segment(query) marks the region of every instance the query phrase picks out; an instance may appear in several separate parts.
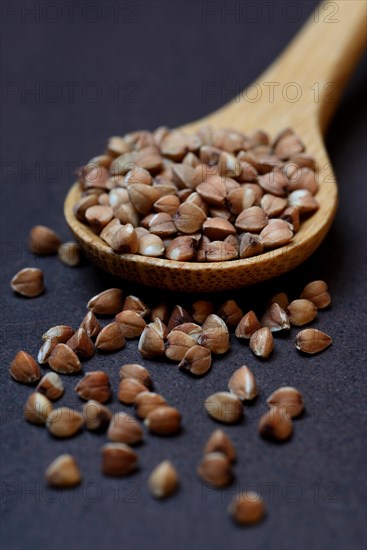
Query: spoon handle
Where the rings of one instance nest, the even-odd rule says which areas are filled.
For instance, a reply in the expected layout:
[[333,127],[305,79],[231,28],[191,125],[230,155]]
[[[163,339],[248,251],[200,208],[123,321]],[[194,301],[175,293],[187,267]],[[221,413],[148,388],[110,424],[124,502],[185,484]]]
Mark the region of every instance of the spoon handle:
[[280,102],[276,101],[276,109],[282,110],[286,118],[297,117],[300,123],[308,117],[314,118],[323,134],[336,107],[344,87],[366,45],[366,27],[367,3],[363,0],[326,0],[318,6],[305,25],[282,54],[259,79],[260,84],[272,82],[282,90]]

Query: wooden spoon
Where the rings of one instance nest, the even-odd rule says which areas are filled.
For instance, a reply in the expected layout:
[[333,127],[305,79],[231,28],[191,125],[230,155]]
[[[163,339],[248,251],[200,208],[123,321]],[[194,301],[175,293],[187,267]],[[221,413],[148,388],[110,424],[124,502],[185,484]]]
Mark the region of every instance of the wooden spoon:
[[273,136],[285,127],[291,127],[298,133],[305,144],[308,152],[316,158],[318,164],[320,189],[316,195],[320,208],[313,216],[303,222],[299,231],[288,245],[252,258],[214,263],[192,263],[145,257],[140,255],[117,255],[97,236],[87,227],[75,218],[73,208],[80,196],[79,184],[75,184],[68,193],[65,203],[65,217],[78,242],[97,265],[115,275],[151,286],[175,290],[194,291],[214,291],[236,288],[272,278],[296,267],[310,256],[321,243],[331,225],[337,206],[337,185],[331,164],[324,146],[323,137],[329,121],[335,109],[343,88],[365,46],[366,38],[366,3],[362,0],[334,0],[322,3],[284,52],[261,76],[238,97],[219,110],[200,120],[183,128],[188,131],[194,131],[201,125],[238,129],[246,133],[262,128]]

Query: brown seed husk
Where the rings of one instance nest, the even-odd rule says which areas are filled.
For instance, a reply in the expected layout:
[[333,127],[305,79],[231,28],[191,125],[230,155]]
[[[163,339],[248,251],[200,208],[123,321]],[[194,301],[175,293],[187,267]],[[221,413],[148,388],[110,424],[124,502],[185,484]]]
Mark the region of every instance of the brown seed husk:
[[83,328],[79,328],[74,334],[65,344],[72,349],[80,358],[89,358],[93,356],[95,351],[94,345],[92,341]]
[[40,349],[37,356],[37,360],[39,364],[44,364],[48,363],[48,361],[54,348],[55,348],[58,343],[59,342],[55,339],[49,339],[45,340]]
[[289,223],[293,226],[293,230],[295,234],[299,229],[300,227],[300,217],[298,208],[294,206],[290,206],[284,210],[280,217],[280,219],[281,219]]
[[289,185],[289,181],[285,174],[277,170],[275,170],[263,175],[258,178],[258,182],[263,190],[267,193],[280,197],[285,197],[287,194]]
[[236,247],[229,243],[225,241],[212,241],[207,244],[205,248],[205,260],[209,262],[221,262],[228,261],[234,259],[238,257],[238,251]]
[[153,497],[160,499],[168,497],[176,491],[178,487],[178,475],[176,470],[173,466],[170,461],[166,460],[158,465],[152,472],[149,477],[148,483],[149,489]]
[[74,331],[72,327],[67,325],[59,325],[52,327],[45,332],[42,336],[43,341],[49,339],[57,341],[57,343],[65,343],[74,335]]
[[255,313],[251,310],[243,316],[236,328],[235,333],[236,337],[242,339],[248,339],[257,331],[262,327]]
[[153,208],[154,203],[159,199],[159,193],[153,186],[149,186],[145,184],[136,183],[138,184],[129,185],[128,189],[130,200],[137,212],[143,216],[145,216],[151,212]]
[[93,189],[93,193],[97,189],[102,192],[106,190],[108,185],[108,179],[109,175],[106,167],[110,165],[110,160],[109,162],[105,156],[103,159],[100,156],[91,160],[87,165],[83,167],[82,174],[82,178],[83,188],[88,189]]
[[64,438],[71,437],[78,433],[84,424],[83,416],[77,411],[67,407],[60,407],[62,408],[55,409],[49,414],[46,421],[46,425],[50,433],[54,436],[60,438]]
[[61,377],[57,373],[53,372],[49,372],[44,375],[38,384],[35,391],[42,394],[52,401],[56,400],[60,398],[64,392],[64,388],[63,383]]
[[137,468],[138,460],[138,456],[136,452],[127,445],[123,443],[118,443],[108,443],[102,447],[102,470],[105,475],[120,477],[119,476],[128,475]]
[[125,346],[125,340],[122,328],[118,322],[112,322],[104,327],[98,335],[96,341],[96,347],[99,351],[108,352],[112,352],[121,349]]
[[138,348],[142,356],[143,357],[148,359],[164,355],[165,351],[165,346],[163,338],[157,331],[155,327],[153,327],[153,323],[149,323],[144,329],[139,339]]
[[40,269],[36,268],[24,268],[15,274],[11,280],[11,288],[17,293],[23,296],[30,298],[36,297],[44,292],[44,282],[43,273]]
[[224,454],[228,458],[230,462],[234,462],[236,459],[236,451],[231,440],[223,430],[217,429],[212,433],[207,442],[204,448],[204,454],[216,452]]
[[200,345],[195,345],[188,349],[185,354],[178,366],[182,370],[190,373],[195,376],[202,376],[210,370],[212,362],[211,354],[210,350]]
[[85,213],[85,217],[88,223],[96,234],[99,234],[105,225],[106,226],[110,222],[114,215],[113,210],[110,206],[98,204],[88,208]]
[[182,332],[194,339],[195,342],[197,342],[202,332],[202,327],[195,323],[184,323],[180,325],[179,325],[173,329],[172,330],[171,332],[178,331]]
[[173,222],[173,218],[170,214],[161,212],[153,215],[149,222],[149,231],[153,234],[157,235],[162,238],[166,238],[171,237],[177,233],[177,229]]
[[209,485],[220,488],[228,485],[231,483],[233,476],[231,463],[227,456],[220,452],[212,452],[204,455],[197,468],[197,473],[202,480]]
[[271,332],[275,332],[283,330],[290,330],[290,321],[286,312],[280,307],[278,303],[272,303],[268,308],[261,320],[262,326],[268,327]]
[[291,240],[293,236],[293,232],[289,225],[286,221],[279,219],[271,219],[265,228],[260,232],[260,238],[264,248],[276,248],[282,246],[286,244]]
[[214,216],[207,219],[203,224],[202,228],[203,232],[210,240],[214,241],[218,240],[218,241],[226,239],[228,236],[236,234],[236,230],[234,226],[226,219],[219,217]]
[[159,236],[152,234],[148,234],[142,236],[139,240],[139,254],[146,256],[153,257],[159,257],[164,255],[165,249],[164,244],[162,240]]
[[298,326],[302,326],[309,323],[313,321],[317,315],[317,309],[316,305],[312,302],[308,300],[304,299],[299,299],[291,302],[288,307],[287,310],[289,316],[289,320],[293,325]]
[[47,483],[51,486],[60,488],[76,486],[81,482],[81,475],[79,467],[74,457],[69,454],[64,454],[57,457],[48,467],[45,473]]
[[276,407],[270,407],[272,408],[260,418],[259,425],[259,432],[261,436],[267,439],[280,441],[284,441],[290,438],[293,432],[292,422],[287,414],[282,408]]
[[162,406],[154,408],[146,417],[144,422],[151,432],[160,435],[171,435],[175,434],[180,430],[181,426],[181,416],[179,412],[176,408],[162,405]]
[[82,196],[80,200],[76,203],[73,210],[75,215],[78,220],[84,223],[88,223],[85,215],[90,206],[94,206],[98,204],[98,196],[99,195],[95,194],[88,195]]
[[123,311],[133,311],[139,314],[143,318],[149,315],[150,311],[148,307],[141,299],[137,297],[132,295],[128,295],[125,300],[123,306]]
[[308,215],[316,211],[319,207],[319,203],[309,191],[305,189],[303,189],[291,192],[288,197],[288,202],[290,206],[293,206],[298,208],[300,215]]
[[268,217],[266,213],[262,208],[257,206],[254,206],[242,211],[236,219],[235,223],[236,227],[239,231],[244,232],[258,233],[266,227],[268,223]]
[[114,230],[110,238],[110,246],[116,253],[121,254],[134,254],[138,252],[139,248],[139,241],[134,226],[130,223],[121,226]]
[[84,378],[75,386],[75,390],[79,397],[87,401],[92,400],[104,403],[110,399],[112,394],[110,384],[109,377],[104,371],[92,371],[85,374]]
[[156,212],[163,212],[174,216],[180,204],[179,198],[175,195],[164,195],[155,202],[153,206]]
[[75,267],[81,264],[82,258],[82,251],[80,247],[77,243],[73,242],[68,242],[61,244],[58,250],[58,257],[61,262],[70,267]]
[[293,387],[285,386],[277,389],[269,396],[267,400],[267,404],[271,407],[278,407],[284,410],[284,411],[289,418],[294,418],[300,415],[304,409],[304,404],[302,395],[299,390]]
[[297,334],[296,339],[296,348],[301,351],[308,354],[315,354],[320,352],[324,350],[332,344],[332,338],[325,333],[316,329],[305,329]]
[[196,323],[203,324],[209,315],[214,313],[215,309],[213,304],[209,301],[205,300],[199,300],[194,302],[192,306],[192,318]]
[[226,189],[221,177],[219,176],[209,176],[206,182],[201,183],[197,186],[196,191],[204,201],[210,205],[217,206],[224,206],[226,197]]
[[196,342],[194,338],[184,332],[177,330],[173,330],[168,334],[167,338],[165,354],[168,359],[175,361],[181,361],[184,357],[187,351],[194,346],[195,346]]
[[24,414],[25,417],[28,422],[39,425],[44,425],[49,415],[53,409],[52,403],[50,402],[48,398],[40,393],[36,392],[30,395],[27,400],[25,405]]
[[123,294],[121,290],[116,288],[112,288],[104,291],[96,295],[88,301],[87,307],[96,315],[114,315],[122,310],[123,302]]
[[150,374],[146,368],[138,364],[125,364],[120,368],[119,375],[121,380],[128,378],[132,378],[136,380],[148,388],[151,388],[153,384]]
[[231,393],[232,393],[242,400],[252,400],[258,395],[258,391],[256,382],[255,378],[253,374],[248,367],[244,365],[235,371],[230,378],[228,383],[228,387]]
[[102,239],[110,246],[112,247],[112,238],[115,233],[116,232],[122,227],[121,224],[120,220],[116,218],[113,218],[102,230],[99,236]]
[[169,317],[169,312],[168,307],[165,303],[161,303],[153,308],[152,307],[151,318],[154,322],[156,318],[160,319],[163,323],[167,324]]
[[201,229],[207,217],[204,211],[198,206],[189,202],[185,202],[180,205],[177,210],[173,217],[174,223],[178,231],[182,233],[189,234],[193,234]]
[[327,285],[324,281],[320,280],[316,280],[306,285],[301,294],[300,298],[309,300],[314,303],[317,309],[323,309],[329,306],[331,302],[331,297],[328,291]]
[[29,238],[29,247],[31,252],[35,254],[42,255],[49,255],[56,254],[61,243],[61,239],[57,233],[51,229],[42,225],[38,225],[33,227],[30,233]]
[[285,160],[304,151],[305,147],[300,139],[291,128],[286,128],[279,133],[274,139],[273,143],[273,147],[276,155],[283,160]]
[[115,319],[121,326],[123,333],[124,337],[128,339],[132,339],[140,336],[144,329],[146,325],[145,321],[139,313],[135,311],[129,310],[124,310],[116,315]]
[[196,243],[192,236],[185,235],[185,236],[176,237],[170,242],[166,248],[165,253],[166,258],[171,260],[180,261],[190,261],[195,257],[195,253]]
[[118,388],[118,398],[122,403],[130,405],[134,403],[136,397],[139,393],[144,392],[149,389],[141,383],[141,382],[134,378],[125,378],[120,381]]
[[272,352],[274,348],[274,342],[272,334],[268,327],[263,327],[252,334],[249,345],[254,354],[258,356],[263,358],[267,358]]
[[157,393],[145,391],[137,394],[135,398],[134,402],[136,409],[136,414],[141,418],[145,419],[151,411],[158,407],[162,406],[167,405],[166,399]]
[[38,381],[41,377],[41,372],[40,368],[37,363],[31,355],[24,351],[19,351],[11,363],[10,367],[9,372],[13,379],[21,383],[26,384],[31,384]]
[[226,323],[220,317],[214,314],[208,316],[203,325],[203,330],[201,335],[199,338],[198,343],[211,351],[211,353],[218,354],[224,354],[230,349],[229,332]]
[[51,369],[60,374],[72,374],[81,371],[81,364],[79,359],[73,350],[69,348],[66,344],[60,343],[55,346],[49,358],[48,363]]
[[208,247],[210,244],[210,240],[204,235],[203,235],[198,243],[196,253],[196,261],[199,262],[205,262],[207,261],[207,257],[206,257],[208,249]]
[[227,203],[231,213],[237,216],[244,210],[253,206],[256,200],[256,195],[254,189],[244,186],[233,190],[228,193],[227,198]]
[[100,432],[105,432],[109,425],[112,417],[112,413],[107,407],[103,405],[99,402],[94,400],[89,400],[84,406],[82,411],[85,424],[86,428],[91,431]]
[[209,396],[205,401],[204,406],[208,414],[213,418],[218,421],[229,424],[237,422],[243,417],[243,407],[240,399],[236,396],[229,392],[218,392]]
[[155,318],[154,322],[150,323],[150,327],[158,334],[160,338],[164,339],[168,336],[168,331],[166,326],[159,318]]
[[98,320],[92,311],[89,311],[84,318],[81,324],[80,323],[80,328],[84,329],[89,338],[96,338],[102,329],[102,327],[99,322]]
[[143,439],[143,431],[141,425],[131,416],[124,412],[120,412],[113,415],[107,432],[107,436],[111,441],[123,443],[131,445],[141,442]]
[[258,255],[263,252],[263,244],[259,235],[251,234],[253,233],[246,232],[241,235],[240,240],[239,254],[242,259]]
[[170,332],[176,327],[181,324],[187,323],[192,321],[191,315],[182,307],[180,305],[176,305],[173,310],[170,316],[168,321],[167,328],[168,333]]
[[264,194],[261,200],[261,206],[264,210],[268,216],[270,218],[278,216],[283,212],[287,205],[287,200],[283,198],[275,196],[271,194]]
[[289,304],[289,300],[287,294],[283,292],[279,292],[281,293],[278,293],[270,300],[269,305],[275,303],[277,304],[285,311]]
[[289,190],[291,191],[301,189],[307,189],[310,193],[315,194],[318,190],[319,186],[318,181],[318,177],[314,170],[307,167],[300,167],[296,168],[293,164],[293,170],[289,177],[290,177],[290,185]]
[[129,144],[121,137],[117,136],[112,136],[114,137],[109,138],[107,146],[107,153],[112,156],[116,157],[125,153],[129,152],[131,149]]
[[239,323],[243,316],[243,312],[235,300],[228,300],[222,304],[217,313],[218,316],[222,318],[225,323],[229,326],[235,326]]
[[265,507],[262,498],[257,494],[253,492],[246,492],[237,495],[232,502],[229,508],[229,512],[236,523],[240,525],[251,525],[262,521],[265,515]]

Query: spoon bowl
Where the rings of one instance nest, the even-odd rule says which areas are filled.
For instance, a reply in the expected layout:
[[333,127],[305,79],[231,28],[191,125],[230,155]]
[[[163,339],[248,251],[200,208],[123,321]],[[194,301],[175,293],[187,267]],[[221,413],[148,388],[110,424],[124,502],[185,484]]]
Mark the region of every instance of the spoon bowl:
[[251,258],[214,263],[182,262],[133,254],[117,254],[87,226],[77,220],[72,209],[82,194],[78,183],[74,184],[66,198],[64,210],[66,220],[76,239],[88,256],[101,268],[123,278],[154,287],[192,292],[206,292],[233,289],[270,279],[294,268],[306,260],[318,247],[330,228],[337,208],[338,196],[336,180],[324,145],[323,136],[345,84],[365,46],[366,35],[365,30],[366,3],[356,0],[342,1],[322,3],[282,55],[250,86],[237,98],[217,111],[198,121],[181,128],[186,131],[193,132],[203,125],[210,125],[216,128],[229,128],[247,133],[261,128],[273,136],[286,127],[292,127],[305,144],[307,153],[316,159],[318,169],[319,187],[316,197],[320,206],[316,213],[302,223],[299,230],[287,245]]

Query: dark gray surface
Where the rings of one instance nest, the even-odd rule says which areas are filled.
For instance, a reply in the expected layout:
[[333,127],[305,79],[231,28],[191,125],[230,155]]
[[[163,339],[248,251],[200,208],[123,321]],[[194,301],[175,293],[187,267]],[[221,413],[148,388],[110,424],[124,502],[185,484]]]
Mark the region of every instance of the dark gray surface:
[[[290,2],[276,2],[273,21],[266,2],[257,2],[257,12],[250,12],[254,2],[73,2],[74,16],[67,9],[67,2],[3,3],[1,9],[15,9],[13,16],[2,11],[1,77],[6,94],[1,102],[2,164],[2,289],[1,294],[2,488],[2,517],[1,540],[4,550],[124,549],[148,550],[185,549],[352,550],[366,548],[365,505],[366,487],[365,402],[366,316],[366,122],[367,60],[361,61],[328,134],[328,147],[340,186],[340,207],[330,234],[314,257],[293,273],[255,288],[213,297],[217,302],[235,295],[245,310],[253,307],[259,312],[272,293],[286,289],[293,298],[310,279],[326,278],[333,296],[332,309],[320,313],[316,326],[333,335],[334,345],[322,355],[304,359],[294,350],[294,330],[289,338],[277,337],[275,354],[266,364],[255,360],[246,347],[234,342],[230,354],[216,361],[210,375],[194,381],[167,364],[144,361],[153,374],[157,390],[183,412],[184,433],[173,440],[148,436],[140,449],[141,469],[127,479],[105,479],[100,473],[99,449],[106,437],[86,433],[67,441],[53,441],[43,429],[23,423],[22,406],[31,389],[11,381],[7,366],[19,348],[36,355],[44,329],[59,323],[80,324],[88,297],[115,284],[154,303],[163,294],[121,283],[90,265],[73,270],[59,264],[56,258],[31,258],[26,249],[26,239],[30,226],[41,223],[54,227],[66,240],[69,236],[62,214],[63,199],[72,181],[71,169],[102,150],[108,136],[139,128],[153,128],[163,123],[174,126],[201,116],[220,106],[234,90],[243,88],[280,52],[312,10],[314,2],[300,1],[296,19]],[[204,397],[225,387],[230,372],[245,362],[254,370],[262,393],[254,405],[246,409],[246,421],[227,430],[239,451],[235,485],[223,491],[207,492],[196,477],[195,467],[208,434],[217,426],[201,411]],[[257,436],[256,421],[265,408],[266,395],[282,384],[296,385],[304,394],[307,411],[295,424],[294,439],[281,447],[266,443]],[[262,490],[269,514],[263,524],[249,529],[235,528],[226,513],[227,504],[236,488]],[[82,487],[65,492],[51,491],[44,486],[43,473],[49,462],[61,452],[73,452],[80,463],[84,478]],[[151,468],[163,458],[170,458],[179,470],[182,488],[174,498],[162,503],[151,500],[145,484]],[[40,266],[45,272],[47,293],[33,301],[14,297],[8,283],[12,275],[24,266]],[[112,356],[97,355],[83,366],[85,371],[101,368],[109,372],[116,388],[118,368],[124,362],[141,361],[134,341]],[[77,378],[65,378],[66,393],[59,404],[81,407],[72,390]],[[218,9],[239,4],[242,11],[236,16],[219,15]],[[188,304],[192,298],[170,295],[170,303]],[[218,91],[203,99],[205,82]],[[215,10],[205,23],[203,12],[208,6]],[[24,95],[24,87],[36,87],[36,95]],[[40,16],[23,11],[34,3]],[[125,410],[113,396],[112,409]],[[92,102],[93,83],[101,96]],[[76,96],[68,96],[72,81]]]

